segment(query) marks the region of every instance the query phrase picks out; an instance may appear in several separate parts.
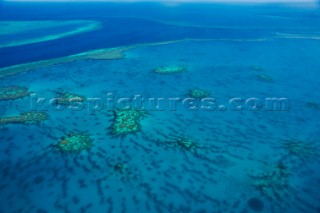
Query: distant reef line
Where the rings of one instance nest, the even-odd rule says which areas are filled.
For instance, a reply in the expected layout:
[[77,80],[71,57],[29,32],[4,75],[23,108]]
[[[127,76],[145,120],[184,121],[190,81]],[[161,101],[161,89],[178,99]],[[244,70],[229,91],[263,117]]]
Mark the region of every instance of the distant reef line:
[[176,41],[170,41],[153,43],[139,44],[127,46],[112,48],[101,49],[93,50],[86,52],[63,57],[55,58],[51,59],[32,62],[15,65],[2,68],[0,68],[0,78],[24,72],[30,71],[36,69],[48,67],[54,65],[65,63],[69,63],[74,61],[87,59],[104,60],[108,60],[123,59],[125,56],[125,52],[129,50],[144,46],[163,45],[182,41],[181,39]]
[[[162,24],[167,25],[181,27],[201,28],[210,29],[241,29],[262,30],[260,29],[277,30],[281,29],[284,30],[297,30],[297,27],[287,26],[280,26],[282,27],[273,26],[255,25],[257,26],[244,25],[240,25],[240,26],[236,25],[232,25],[230,26],[222,24],[217,23],[207,24],[201,24],[185,22],[181,21],[177,21],[161,20],[153,18],[149,18],[136,16],[110,16],[108,17],[117,18],[125,18],[138,19],[151,21]],[[291,17],[279,16],[274,16],[262,15],[262,17],[269,17],[275,19],[275,18],[280,19],[290,19],[295,20]],[[306,26],[302,25],[304,26],[299,26],[298,31],[301,30],[305,30],[310,29],[310,26]]]
[[216,41],[239,42],[257,42],[266,41],[270,38],[246,39],[197,39],[187,38],[185,39],[175,40],[159,42],[148,43],[144,43],[126,46],[122,46],[113,48],[109,48],[92,50],[87,52],[76,54],[68,56],[38,61],[20,64],[6,67],[0,68],[0,78],[12,75],[37,69],[42,68],[48,67],[54,65],[73,62],[79,60],[91,59],[98,60],[112,60],[121,59],[125,58],[125,52],[134,49],[146,46],[153,46],[164,45],[182,42],[189,41],[199,42],[212,41]]

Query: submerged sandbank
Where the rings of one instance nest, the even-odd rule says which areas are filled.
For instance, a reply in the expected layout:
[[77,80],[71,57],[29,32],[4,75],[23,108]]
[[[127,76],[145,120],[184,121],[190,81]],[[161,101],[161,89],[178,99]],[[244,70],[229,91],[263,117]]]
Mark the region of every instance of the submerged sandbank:
[[[102,27],[101,23],[97,21],[83,20],[60,20],[58,21],[0,21],[0,48],[17,46],[53,40],[75,35],[100,29]],[[23,38],[25,33],[32,34],[32,36],[28,38]]]

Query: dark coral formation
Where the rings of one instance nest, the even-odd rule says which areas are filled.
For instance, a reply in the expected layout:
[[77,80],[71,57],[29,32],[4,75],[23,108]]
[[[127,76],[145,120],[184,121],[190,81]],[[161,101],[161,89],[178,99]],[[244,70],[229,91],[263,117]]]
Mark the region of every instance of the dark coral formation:
[[113,169],[117,172],[122,173],[124,173],[127,167],[128,166],[124,163],[122,162],[118,162],[114,165]]
[[157,146],[162,147],[166,149],[171,149],[177,151],[179,151],[187,156],[190,155],[202,161],[206,161],[217,166],[225,168],[233,166],[235,162],[233,162],[219,153],[221,152],[219,148],[211,143],[207,143],[198,139],[193,138],[189,136],[183,135],[173,135],[162,139],[158,139],[152,140]]
[[88,134],[83,133],[79,132],[73,132],[75,133],[70,133],[62,137],[58,144],[56,146],[59,150],[63,152],[67,152],[78,153],[84,150],[86,150],[90,149],[92,145],[92,141],[93,141]]
[[186,67],[179,65],[174,65],[172,66],[163,66],[156,68],[153,70],[155,73],[164,74],[171,74],[184,72],[188,69]]
[[302,141],[291,140],[287,140],[282,144],[282,148],[286,149],[290,155],[295,156],[303,160],[304,159],[309,159],[315,157],[317,153],[316,152],[316,147],[314,146],[310,143]]
[[206,90],[197,88],[193,88],[195,89],[191,89],[189,92],[189,96],[193,98],[197,98],[201,99],[202,98],[206,98],[210,96],[210,92]]
[[12,100],[26,97],[30,95],[30,92],[28,92],[28,88],[27,87],[19,86],[9,86],[7,87],[1,87],[0,90],[0,101],[8,100]]
[[174,146],[183,150],[190,151],[195,151],[198,146],[196,142],[189,138],[188,138],[180,137],[182,138],[177,138],[177,139],[173,141]]
[[124,109],[122,110],[114,110],[113,112],[114,116],[114,120],[113,124],[111,128],[111,134],[115,136],[121,136],[140,131],[141,127],[140,121],[146,114],[146,112],[141,110],[133,109]]
[[253,185],[253,186],[261,192],[261,194],[273,201],[280,201],[284,199],[288,196],[289,192],[289,173],[287,167],[281,162],[276,165],[272,166],[265,170],[261,173],[257,175],[252,176],[254,180]]
[[155,141],[158,145],[163,146],[170,148],[177,149],[183,151],[189,152],[196,153],[197,149],[200,148],[200,147],[196,141],[190,138],[186,137],[180,137],[176,136],[178,137],[172,137],[164,141]]
[[72,102],[83,102],[87,99],[84,96],[73,93],[67,92],[58,92],[57,95],[57,104],[66,105],[68,105]]
[[0,118],[0,125],[15,124],[37,124],[48,119],[48,115],[46,113],[42,112],[27,112],[25,113],[21,113],[20,115],[16,116],[12,116]]
[[139,180],[140,176],[137,172],[137,171],[130,167],[125,163],[122,161],[117,161],[112,164],[111,163],[112,169],[110,175],[111,176],[119,178],[124,182],[128,183]]

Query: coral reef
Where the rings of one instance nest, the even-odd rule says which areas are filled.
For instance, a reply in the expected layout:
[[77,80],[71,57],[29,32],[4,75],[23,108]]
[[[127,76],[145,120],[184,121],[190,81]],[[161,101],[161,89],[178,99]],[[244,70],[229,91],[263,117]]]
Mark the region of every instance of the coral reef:
[[30,92],[28,92],[28,88],[27,87],[19,86],[9,86],[7,87],[0,87],[0,101],[7,100],[12,100],[16,99],[23,98],[30,95]]
[[58,144],[56,146],[60,151],[65,152],[74,152],[76,153],[81,152],[81,151],[90,149],[92,145],[92,141],[93,141],[90,137],[90,136],[84,133],[76,132],[72,133],[70,133],[62,137]]
[[177,65],[173,66],[162,66],[154,69],[153,71],[156,73],[164,74],[168,74],[179,73],[184,72],[188,69],[185,67],[180,65]]
[[141,119],[146,115],[146,112],[141,110],[133,109],[123,109],[121,110],[114,110],[113,112],[114,116],[114,120],[113,124],[111,128],[111,134],[115,136],[119,136],[126,135],[132,133],[138,132],[141,128],[141,124],[140,123]]
[[114,48],[98,50],[89,51],[87,54],[87,58],[91,59],[100,60],[110,60],[121,59],[125,58],[125,52],[134,48],[133,46],[127,46],[122,47]]
[[282,148],[286,149],[290,155],[295,156],[301,159],[309,159],[316,156],[316,147],[314,146],[310,143],[302,141],[288,140],[287,140],[282,144]]
[[69,105],[71,101],[72,102],[83,102],[87,99],[85,97],[74,93],[66,92],[58,92],[57,95],[57,104],[65,105]]
[[256,75],[257,79],[264,82],[273,82],[274,80],[271,76],[264,74],[260,74]]
[[16,116],[4,117],[0,118],[0,125],[13,124],[26,124],[30,125],[33,124],[37,124],[48,119],[48,115],[46,113],[42,112],[28,112],[24,113],[19,114],[21,115]]
[[202,98],[206,98],[210,96],[210,92],[202,89],[196,88],[192,89],[189,92],[189,96],[193,98],[197,98],[201,99]]
[[141,47],[148,46],[163,45],[180,42],[185,40],[176,40],[174,41],[170,41],[150,43],[138,44],[128,46],[124,46],[115,48],[108,48],[92,50],[90,51],[77,54],[64,57],[50,59],[26,63],[0,68],[0,78],[11,75],[14,75],[22,72],[35,70],[57,64],[73,62],[74,61],[86,59],[103,60],[108,60],[123,59],[125,56],[125,52],[129,50],[135,49]]
[[281,162],[276,165],[268,168],[261,173],[257,175],[252,176],[253,180],[254,178],[253,186],[260,191],[262,195],[266,196],[269,199],[273,201],[278,201],[280,202],[288,196],[289,192],[289,173],[287,167]]

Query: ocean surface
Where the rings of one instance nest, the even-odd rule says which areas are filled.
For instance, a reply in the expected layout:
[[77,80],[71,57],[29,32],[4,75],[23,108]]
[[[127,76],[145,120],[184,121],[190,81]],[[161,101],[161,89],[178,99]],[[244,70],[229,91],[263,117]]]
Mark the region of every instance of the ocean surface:
[[[175,212],[222,212],[235,212],[316,213],[320,212],[320,27],[320,9],[309,5],[282,5],[276,4],[256,5],[126,3],[18,3],[0,2],[0,213],[103,212]],[[29,112],[42,114],[42,119],[22,116]],[[24,88],[29,92],[19,97],[19,88]],[[73,102],[71,96],[81,98]]]

